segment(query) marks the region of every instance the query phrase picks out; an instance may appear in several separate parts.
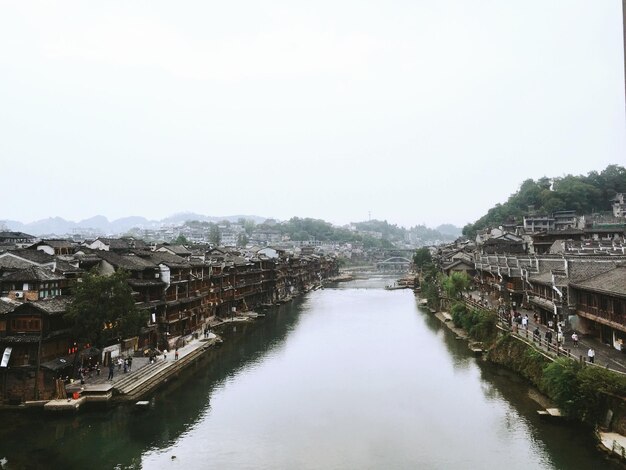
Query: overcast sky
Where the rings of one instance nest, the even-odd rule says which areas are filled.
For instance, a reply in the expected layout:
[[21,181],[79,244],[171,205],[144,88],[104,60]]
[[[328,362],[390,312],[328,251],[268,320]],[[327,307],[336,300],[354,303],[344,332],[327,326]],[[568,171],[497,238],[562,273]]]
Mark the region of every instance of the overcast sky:
[[320,218],[339,224],[376,218],[405,226],[471,223],[498,202],[504,202],[525,179],[600,171],[610,164],[625,164],[624,78],[621,0],[506,0],[204,1],[148,1],[64,2],[9,1],[0,3],[0,151],[2,167],[0,218],[27,222],[55,215],[76,221],[100,214],[112,219],[133,215],[159,219],[184,210],[210,215],[252,214],[285,219],[295,216]]

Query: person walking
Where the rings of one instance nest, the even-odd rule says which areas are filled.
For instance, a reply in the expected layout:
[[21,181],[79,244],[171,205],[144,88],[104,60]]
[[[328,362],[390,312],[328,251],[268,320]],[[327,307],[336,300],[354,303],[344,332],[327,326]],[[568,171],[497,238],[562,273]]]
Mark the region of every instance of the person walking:
[[528,322],[529,320],[528,315],[525,315],[522,319],[522,326],[524,330],[528,330]]
[[541,340],[540,335],[540,331],[538,327],[536,326],[533,332],[533,341],[535,341],[540,342]]
[[547,330],[545,334],[545,339],[548,344],[551,345],[552,341],[552,334],[551,330]]
[[132,369],[132,356],[129,356],[128,359],[128,372],[130,373]]
[[588,354],[587,352],[589,362],[593,364],[595,359],[595,351],[593,347],[591,347],[590,349],[589,347]]
[[571,336],[572,342],[573,340],[573,345],[574,347],[578,347],[578,336],[576,332],[573,332]]
[[113,360],[110,360],[109,365],[109,372],[107,380],[113,380],[114,372],[114,364]]
[[175,350],[175,360],[178,360],[179,356],[178,349],[177,347]]

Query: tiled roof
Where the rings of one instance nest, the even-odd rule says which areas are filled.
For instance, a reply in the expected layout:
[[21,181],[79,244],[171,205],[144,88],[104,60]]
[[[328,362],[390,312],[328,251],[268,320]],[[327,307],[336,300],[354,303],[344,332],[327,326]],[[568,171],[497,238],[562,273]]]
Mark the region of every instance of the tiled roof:
[[132,254],[122,255],[105,251],[97,252],[97,256],[106,261],[115,267],[122,268],[131,271],[145,270],[152,268],[157,268],[157,264],[142,257]]
[[14,259],[19,258],[22,260],[21,265],[28,264],[40,264],[38,265],[50,264],[54,262],[54,256],[48,254],[40,250],[22,249],[18,249],[2,253],[0,253],[0,261],[3,265],[20,264],[20,262]]
[[569,274],[570,280],[574,283],[585,280],[613,269],[617,266],[616,262],[608,261],[599,262],[587,261],[582,259],[578,261],[572,259],[569,264]]
[[188,256],[192,253],[188,249],[181,245],[165,245],[160,248],[162,248],[180,256]]
[[64,276],[56,274],[50,270],[36,266],[30,266],[30,267],[9,273],[2,277],[0,281],[4,282],[9,281],[56,281],[65,279]]
[[22,232],[10,231],[0,231],[0,239],[13,239],[17,238],[22,239],[26,238],[27,239],[32,239],[36,238],[32,235],[27,234]]
[[7,270],[25,269],[29,267],[33,266],[33,263],[18,257],[8,256],[0,256],[0,271]]
[[7,298],[0,298],[0,315],[6,314],[12,312],[17,306],[21,305],[21,302],[14,301]]
[[74,266],[74,265],[67,261],[59,259],[57,259],[56,264],[55,272],[65,273],[69,273],[84,272],[84,270],[79,267]]
[[552,285],[552,273],[548,271],[540,274],[529,276],[529,281],[532,283],[538,283],[543,284]]
[[622,297],[626,297],[626,267],[617,267],[617,268],[576,283],[571,284],[572,287],[607,294],[617,295]]
[[42,264],[50,263],[54,261],[54,256],[48,254],[40,250],[25,249],[13,250],[12,253],[13,254],[23,258],[37,263]]
[[154,278],[156,279],[129,279],[127,280],[128,284],[134,287],[138,287],[161,286],[165,286],[165,283],[159,279]]
[[23,308],[26,306],[31,306],[43,312],[51,315],[54,314],[61,314],[65,312],[71,303],[71,298],[67,297],[51,297],[44,299],[25,303],[19,306],[18,309]]
[[167,252],[151,252],[149,256],[150,260],[157,264],[161,263],[174,268],[181,268],[190,267],[190,263],[185,259],[181,257],[171,253]]
[[39,342],[39,337],[40,339],[39,333],[35,335],[21,335],[7,336],[0,338],[0,341],[5,344],[28,343],[35,343]]
[[72,241],[64,239],[47,239],[43,240],[39,243],[36,245],[48,245],[54,248],[71,248],[75,245]]

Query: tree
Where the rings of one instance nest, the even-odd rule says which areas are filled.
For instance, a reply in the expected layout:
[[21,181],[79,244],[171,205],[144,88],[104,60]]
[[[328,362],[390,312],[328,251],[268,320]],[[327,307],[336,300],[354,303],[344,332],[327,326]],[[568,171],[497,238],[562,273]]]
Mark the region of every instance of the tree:
[[82,282],[77,283],[74,292],[74,298],[64,318],[71,324],[73,337],[77,342],[101,347],[121,338],[136,336],[147,321],[149,313],[137,309],[132,294],[132,288],[127,284],[128,275],[126,271],[120,270],[110,276],[100,275],[93,271],[87,274],[82,278]]
[[221,241],[221,236],[219,228],[217,224],[211,223],[209,228],[209,232],[208,239],[209,237],[209,242],[217,246],[219,246],[219,245]]
[[248,244],[249,240],[246,234],[244,233],[242,233],[238,235],[237,242],[237,247],[244,247]]
[[426,265],[432,263],[432,257],[430,251],[426,246],[421,248],[417,249],[413,257],[413,262],[417,269],[422,269]]
[[450,299],[460,299],[462,292],[468,289],[471,281],[469,277],[466,273],[458,272],[454,272],[449,276],[445,277],[442,282],[442,286],[445,291],[447,295]]
[[618,193],[626,193],[626,169],[618,165],[609,165],[601,172],[591,172],[586,176],[581,175],[577,176],[571,175],[551,179],[544,177],[536,181],[529,179],[524,181],[517,192],[511,195],[504,204],[497,204],[482,217],[472,224],[466,225],[463,229],[463,234],[469,238],[473,238],[478,230],[499,225],[512,219],[519,222],[522,216],[527,214],[531,205],[537,214],[549,215],[556,211],[563,210],[574,210],[580,215],[611,210],[610,200]]
[[189,243],[188,239],[182,234],[179,234],[177,238],[172,241],[172,244],[177,245],[185,245]]

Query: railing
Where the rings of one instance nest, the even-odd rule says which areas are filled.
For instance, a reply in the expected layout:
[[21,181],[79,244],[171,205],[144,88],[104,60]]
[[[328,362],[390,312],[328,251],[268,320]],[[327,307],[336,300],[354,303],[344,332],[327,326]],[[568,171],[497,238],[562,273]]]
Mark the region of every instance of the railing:
[[584,315],[588,315],[597,317],[617,324],[626,326],[626,316],[612,313],[610,313],[597,307],[593,307],[585,306],[585,310],[577,309],[578,313],[582,313]]
[[[576,351],[572,352],[572,348],[563,348],[559,343],[545,338],[540,335],[536,335],[527,328],[523,328],[515,324],[511,325],[510,318],[503,314],[488,306],[482,305],[474,300],[465,298],[464,302],[469,306],[494,312],[497,316],[498,320],[497,327],[502,331],[510,334],[517,339],[538,350],[547,358],[552,361],[560,357],[565,357],[588,366],[606,368],[608,371],[609,365],[603,366],[599,364],[587,362],[584,356]],[[626,373],[612,368],[612,372],[626,375]]]

